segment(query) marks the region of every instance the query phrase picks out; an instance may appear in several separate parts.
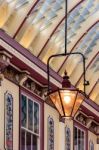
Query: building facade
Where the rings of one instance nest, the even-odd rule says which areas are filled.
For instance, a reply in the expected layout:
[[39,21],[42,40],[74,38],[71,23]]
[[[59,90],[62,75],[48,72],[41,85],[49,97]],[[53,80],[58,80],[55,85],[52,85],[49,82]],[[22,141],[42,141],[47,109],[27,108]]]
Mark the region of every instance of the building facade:
[[[67,14],[65,8],[66,0],[0,0],[0,150],[99,150],[99,49],[99,4],[98,0],[68,0]],[[84,101],[77,112],[74,118],[62,118],[47,95],[48,79],[47,65],[48,59],[51,55],[63,53],[66,47],[68,53],[82,53],[86,59],[85,60],[85,70],[87,83]],[[61,88],[62,84],[62,77],[65,69],[69,75],[72,85],[76,88],[81,90],[83,94],[83,77],[84,77],[82,64],[83,62],[82,58],[77,55],[76,56],[64,57],[55,59],[54,57],[50,62],[50,86],[52,90],[57,87]],[[67,26],[65,31],[65,21],[67,21]],[[65,37],[67,41],[64,43]]]
[[[3,149],[10,150],[99,150],[99,106],[90,100],[86,98],[76,115],[74,119],[65,119],[61,118],[51,102],[47,98],[46,93],[47,95],[47,87],[46,89],[47,82],[47,78],[46,65],[41,62],[35,57],[32,55],[24,48],[14,40],[5,33],[4,31],[0,30],[0,100],[1,98],[0,105],[0,150],[5,150]],[[59,77],[53,70],[52,72],[54,75],[51,75],[51,82],[52,86],[60,86]]]

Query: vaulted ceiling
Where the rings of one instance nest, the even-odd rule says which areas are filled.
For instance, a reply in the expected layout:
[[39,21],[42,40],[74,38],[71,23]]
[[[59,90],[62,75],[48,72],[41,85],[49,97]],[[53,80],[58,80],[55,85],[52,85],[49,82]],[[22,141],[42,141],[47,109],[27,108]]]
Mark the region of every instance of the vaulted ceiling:
[[[65,44],[64,41],[65,33],[65,29],[64,25],[65,21],[65,0],[0,0],[0,27],[8,34],[39,59],[43,61],[46,65],[48,59],[52,54],[63,53]],[[68,21],[67,52],[80,52],[84,54],[86,58],[86,77],[90,84],[90,85],[86,87],[86,91],[92,100],[99,104],[99,0],[68,0],[68,16],[67,21]],[[83,77],[82,58],[77,55],[73,56],[67,57],[62,58],[52,59],[50,64],[51,68],[57,72],[58,74],[63,75],[65,69],[67,70],[68,74],[73,85],[83,90],[83,82],[82,84]]]

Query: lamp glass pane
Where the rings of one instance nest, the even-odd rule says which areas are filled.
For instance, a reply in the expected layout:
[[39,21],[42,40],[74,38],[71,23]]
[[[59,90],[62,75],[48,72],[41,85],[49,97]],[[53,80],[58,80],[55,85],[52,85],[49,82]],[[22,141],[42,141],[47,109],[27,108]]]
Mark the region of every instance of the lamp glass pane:
[[74,117],[74,116],[78,110],[84,99],[84,96],[82,94],[78,93],[76,101],[74,107],[72,114],[72,117]]
[[60,99],[59,94],[58,92],[53,92],[55,93],[50,94],[50,98],[59,112],[61,115],[62,116],[63,116],[63,112],[61,103]]
[[73,108],[74,106],[77,93],[77,91],[72,91],[64,90],[60,90],[60,93],[63,105],[64,106],[65,114],[66,117],[70,117],[73,110]]

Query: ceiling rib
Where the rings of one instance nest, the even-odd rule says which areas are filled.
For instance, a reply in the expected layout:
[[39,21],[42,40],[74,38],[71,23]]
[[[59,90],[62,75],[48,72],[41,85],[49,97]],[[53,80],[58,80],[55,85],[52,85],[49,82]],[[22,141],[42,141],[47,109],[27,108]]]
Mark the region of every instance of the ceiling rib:
[[[95,59],[99,53],[98,51],[93,58],[91,60],[87,66],[85,70],[86,72],[87,70]],[[76,83],[75,86],[77,86],[83,75],[83,72],[80,77]]]
[[98,79],[91,90],[90,89],[89,96],[90,98],[90,96],[99,82],[99,79]]
[[[74,45],[70,51],[71,54],[73,50],[74,51],[76,46],[77,46],[84,36],[86,36],[86,35],[98,22],[97,20],[93,25],[88,28],[90,29],[87,29],[87,30],[79,39]],[[59,73],[62,67],[63,67],[69,56],[68,55],[58,70],[57,73]]]
[[[64,20],[66,16],[64,16],[55,28],[52,32],[49,37],[45,43],[43,47],[40,51],[37,57],[39,57],[42,52],[50,40],[53,35],[57,29],[61,24]],[[68,13],[70,13],[78,6],[83,2],[86,0],[82,0],[74,6]]]
[[27,16],[29,16],[32,11],[38,3],[40,0],[36,0],[36,1],[33,5],[31,9],[29,11],[25,17],[23,21],[17,30],[13,37],[14,39],[22,27],[27,18]]

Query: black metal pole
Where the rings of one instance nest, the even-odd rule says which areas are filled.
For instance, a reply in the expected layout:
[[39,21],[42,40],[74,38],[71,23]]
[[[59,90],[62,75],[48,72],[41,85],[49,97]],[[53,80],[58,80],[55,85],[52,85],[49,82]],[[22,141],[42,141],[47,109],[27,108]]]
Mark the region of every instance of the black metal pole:
[[67,20],[68,8],[68,4],[67,0],[65,0],[65,55],[67,52]]
[[63,54],[59,54],[53,55],[48,58],[47,65],[47,71],[48,85],[48,92],[50,92],[50,71],[49,67],[50,61],[53,57],[66,56],[67,54],[67,56],[75,54],[73,55],[77,54],[82,56],[81,57],[83,58],[83,72],[84,78],[83,79],[84,93],[86,93],[85,85],[86,83],[85,67],[86,67],[85,64],[85,57],[82,53],[78,52],[72,53],[67,53],[67,23],[68,9],[68,0],[65,0],[65,52]]

